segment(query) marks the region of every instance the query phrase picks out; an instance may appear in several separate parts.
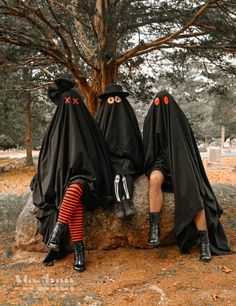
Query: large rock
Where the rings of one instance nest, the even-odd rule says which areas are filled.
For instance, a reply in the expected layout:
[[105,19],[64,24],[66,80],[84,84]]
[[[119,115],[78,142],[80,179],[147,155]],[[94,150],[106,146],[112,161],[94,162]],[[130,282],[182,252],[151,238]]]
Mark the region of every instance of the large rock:
[[36,218],[36,214],[37,210],[32,200],[32,194],[30,194],[26,204],[24,208],[20,214],[16,225],[16,243],[18,247],[24,250],[31,251],[44,251],[46,250],[45,245],[42,240],[42,236],[38,233],[39,226],[39,222]]
[[[147,198],[148,183],[146,177],[141,177],[135,182],[134,202],[137,212],[135,216],[123,220],[115,219],[114,214],[112,209],[108,210],[98,209],[94,212],[85,212],[84,220],[84,237],[86,248],[91,249],[97,248],[102,249],[110,249],[122,246],[130,246],[140,248],[148,248],[147,240],[149,227],[148,212],[148,196]],[[32,195],[30,195],[25,207],[18,219],[16,230],[16,243],[19,248],[30,251],[45,251],[46,249],[41,237],[38,233],[39,224],[35,217],[36,209],[32,202]],[[173,243],[173,237],[174,201],[174,197],[172,193],[164,193],[164,200],[165,204],[161,216],[161,242],[163,245]],[[236,188],[232,185],[213,185],[215,193],[225,212],[224,220],[228,222],[232,216],[234,211],[235,216],[236,196]]]

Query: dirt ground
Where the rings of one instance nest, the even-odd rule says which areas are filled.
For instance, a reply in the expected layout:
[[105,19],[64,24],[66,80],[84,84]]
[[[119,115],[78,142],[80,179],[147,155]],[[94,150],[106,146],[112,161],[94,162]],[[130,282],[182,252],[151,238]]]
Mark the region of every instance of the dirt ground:
[[[214,256],[211,262],[206,264],[199,262],[199,249],[192,250],[191,254],[181,255],[177,246],[172,246],[145,250],[141,249],[123,248],[107,251],[86,251],[86,272],[78,273],[72,270],[73,258],[72,253],[64,259],[57,262],[51,267],[44,267],[41,262],[45,255],[41,253],[31,253],[18,250],[14,247],[14,232],[0,234],[0,305],[89,305],[93,306],[108,305],[117,305],[152,306],[157,305],[180,306],[190,305],[197,306],[236,306],[236,255]],[[29,190],[29,183],[36,170],[32,167],[20,167],[7,172],[0,173],[0,192],[7,194],[20,194]],[[236,184],[236,157],[232,158],[224,158],[220,168],[207,167],[207,162],[204,163],[209,179],[211,183]],[[236,228],[224,227],[233,249],[236,250]]]

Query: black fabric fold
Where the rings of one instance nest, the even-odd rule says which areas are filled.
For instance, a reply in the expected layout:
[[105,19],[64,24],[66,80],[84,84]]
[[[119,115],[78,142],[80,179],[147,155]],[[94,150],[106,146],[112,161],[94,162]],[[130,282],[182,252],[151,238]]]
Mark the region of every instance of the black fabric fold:
[[121,96],[121,102],[110,104],[105,100],[102,101],[96,115],[96,119],[100,127],[108,148],[110,155],[114,175],[115,174],[130,174],[136,176],[143,174],[144,172],[143,166],[144,162],[142,139],[136,116],[132,107],[127,99]]
[[185,115],[173,98],[167,91],[161,91],[157,95],[145,119],[143,131],[143,138],[145,158],[145,172],[148,177],[159,155],[163,154],[169,166],[173,191],[175,199],[175,230],[176,238],[182,252],[187,252],[196,244],[197,230],[194,223],[194,219],[198,213],[204,208],[205,210],[211,247],[215,254],[226,254],[230,253],[230,248],[225,234],[223,228],[219,219],[223,212],[214,194],[204,169],[199,151],[190,125]]
[[43,236],[45,242],[47,242],[57,219],[58,211],[66,189],[69,184],[79,182],[84,185],[84,191],[82,201],[85,207],[90,210],[94,210],[99,206],[106,208],[112,204],[113,198],[112,176],[110,162],[105,143],[98,126],[85,105],[79,93],[74,88],[64,91],[60,88],[57,93],[58,100],[56,104],[58,105],[45,136],[40,150],[37,173],[31,185],[33,189],[33,201],[38,209],[37,217],[40,222],[40,232]]

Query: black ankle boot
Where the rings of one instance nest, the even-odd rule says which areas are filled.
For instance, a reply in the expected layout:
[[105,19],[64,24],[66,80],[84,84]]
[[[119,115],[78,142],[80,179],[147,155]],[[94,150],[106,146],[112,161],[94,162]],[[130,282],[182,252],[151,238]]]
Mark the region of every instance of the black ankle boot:
[[117,201],[117,203],[116,201],[114,205],[115,211],[115,218],[122,219],[120,218],[124,218],[125,215],[123,203],[121,201]]
[[200,230],[199,233],[200,242],[200,246],[201,254],[199,260],[205,262],[209,262],[211,259],[210,242],[209,243],[208,232],[205,230]]
[[85,263],[84,248],[83,241],[73,242],[74,250],[74,270],[78,271],[79,272],[83,272],[85,269]]
[[159,242],[160,230],[160,217],[159,212],[151,212],[153,213],[149,213],[150,229],[149,234],[149,238],[148,240],[149,244],[154,245],[158,245],[160,241]]
[[52,232],[48,242],[47,245],[47,247],[56,251],[59,251],[59,247],[60,241],[62,234],[66,228],[67,225],[62,223],[58,221],[55,226]]
[[124,201],[123,199],[124,209],[125,214],[127,217],[135,214],[136,213],[132,200],[128,199],[125,199]]

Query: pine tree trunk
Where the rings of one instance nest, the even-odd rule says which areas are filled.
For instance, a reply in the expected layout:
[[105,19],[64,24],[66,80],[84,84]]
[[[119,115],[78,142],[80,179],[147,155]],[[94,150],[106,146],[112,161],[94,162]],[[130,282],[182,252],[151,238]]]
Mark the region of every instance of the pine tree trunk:
[[[25,115],[25,138],[26,156],[26,165],[29,166],[35,164],[33,163],[32,148],[32,134],[31,115],[31,104],[30,100],[28,102],[27,100]],[[30,99],[30,96],[28,94],[28,99]]]
[[114,31],[113,24],[109,22],[107,16],[109,9],[113,5],[110,1],[106,0],[96,0],[96,13],[94,16],[94,26],[96,30],[97,34],[97,38],[98,44],[100,51],[95,63],[96,70],[94,69],[92,78],[90,81],[90,86],[84,86],[79,82],[80,88],[86,100],[87,105],[89,110],[92,114],[95,114],[99,103],[98,95],[102,93],[105,89],[108,84],[116,83],[117,79],[117,72],[116,55],[117,51],[116,42],[116,32]]
[[[26,165],[28,166],[33,165],[32,148],[32,134],[31,115],[31,96],[30,92],[23,92],[22,94],[22,98],[25,103],[25,134],[24,141],[25,139],[26,157]],[[25,67],[23,71],[23,79],[25,83],[26,84],[27,84],[31,81],[32,77],[32,72],[30,68]]]
[[88,84],[78,79],[75,80],[78,84],[80,88],[81,94],[82,94],[84,98],[88,108],[91,114],[94,115],[99,105],[99,102],[98,95],[102,93],[105,89],[108,84],[116,83],[117,81],[117,68],[115,63],[113,61],[111,64],[107,64],[101,61],[100,66],[101,67],[100,71],[94,70],[93,75],[93,77],[91,81],[91,86],[88,86]]

